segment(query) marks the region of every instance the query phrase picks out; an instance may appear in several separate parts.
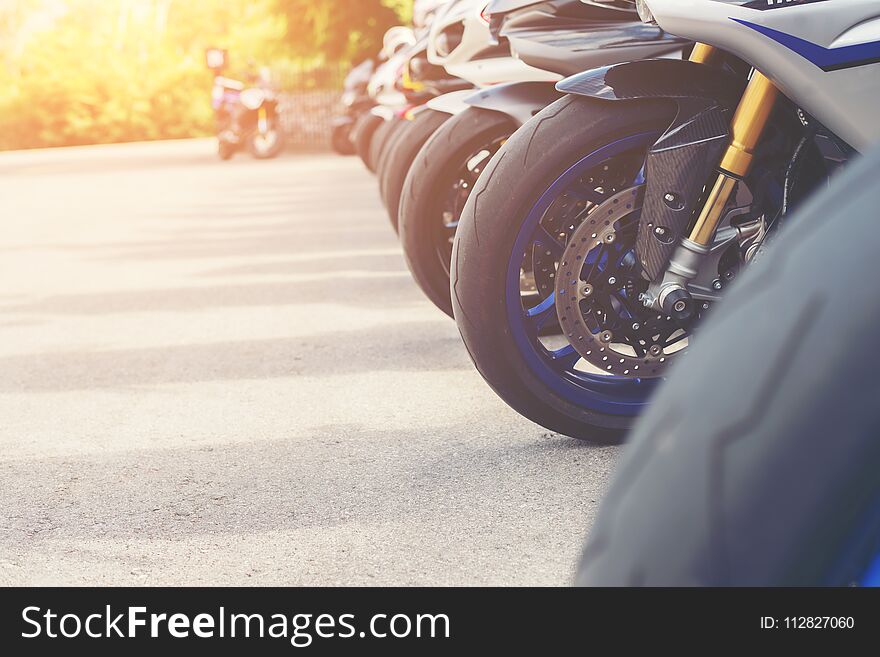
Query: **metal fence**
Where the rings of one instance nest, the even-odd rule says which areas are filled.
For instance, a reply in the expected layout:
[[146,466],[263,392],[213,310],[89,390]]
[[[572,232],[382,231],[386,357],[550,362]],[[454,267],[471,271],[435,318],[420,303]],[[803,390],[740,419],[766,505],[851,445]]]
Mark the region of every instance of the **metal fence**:
[[324,66],[305,70],[282,70],[273,72],[273,79],[279,90],[279,111],[281,123],[286,133],[288,145],[294,149],[311,150],[326,149],[330,147],[331,121],[337,110],[345,76],[347,72],[346,68],[341,66]]

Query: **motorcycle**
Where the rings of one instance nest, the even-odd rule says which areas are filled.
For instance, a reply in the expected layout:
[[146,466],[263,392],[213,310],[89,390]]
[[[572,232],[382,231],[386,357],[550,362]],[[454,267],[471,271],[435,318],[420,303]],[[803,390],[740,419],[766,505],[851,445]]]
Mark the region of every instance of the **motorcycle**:
[[381,194],[393,227],[398,231],[401,201],[405,180],[417,155],[427,141],[447,120],[469,107],[465,99],[471,95],[475,88],[510,80],[546,80],[545,87],[550,88],[561,76],[531,66],[513,56],[508,45],[490,42],[487,16],[479,11],[486,6],[478,0],[457,0],[437,14],[428,39],[427,66],[444,71],[454,78],[468,83],[448,93],[437,94],[424,105],[410,110],[405,115],[410,124],[395,141],[386,166],[380,177]]
[[560,78],[589,68],[631,59],[658,56],[681,57],[686,41],[639,22],[635,13],[589,5],[576,0],[537,1],[531,0],[495,0],[484,9],[486,38],[504,47],[516,60],[529,68],[516,81],[492,86],[475,93],[439,98],[429,102],[429,107],[450,112],[454,117],[435,134],[416,157],[406,179],[400,205],[401,240],[410,270],[424,293],[441,310],[452,317],[449,269],[454,236],[461,212],[483,168],[508,138],[533,116],[562,95],[554,86]]
[[242,82],[224,77],[218,73],[215,77],[212,95],[212,103],[216,118],[218,145],[218,154],[222,160],[229,160],[240,148],[247,148],[256,159],[268,159],[276,157],[284,148],[284,136],[279,122],[278,111],[278,98],[268,83],[267,76],[262,74],[256,78],[254,86],[247,86]]
[[[427,43],[423,41],[420,48],[412,52],[404,64],[396,81],[396,89],[402,93],[405,99],[405,105],[394,109],[386,107],[381,110],[388,114],[387,137],[378,147],[376,170],[379,186],[380,196],[388,211],[392,224],[396,222],[396,205],[388,201],[394,187],[389,181],[394,181],[401,163],[409,164],[408,155],[426,124],[425,120],[431,113],[426,111],[431,99],[460,90],[474,88],[470,82],[449,74],[443,67],[429,62],[427,54]],[[427,124],[440,125],[428,119]]]
[[344,81],[343,91],[340,101],[340,111],[331,124],[331,145],[336,153],[347,156],[357,154],[353,141],[353,130],[359,118],[372,107],[374,103],[367,93],[367,86],[374,71],[376,63],[373,59],[367,59],[351,69]]
[[[877,385],[873,364],[856,345],[873,344],[880,321],[880,295],[860,295],[857,303],[842,290],[858,289],[870,276],[880,244],[875,217],[880,195],[876,180],[880,149],[853,165],[792,217],[791,224],[743,276],[715,314],[707,320],[689,358],[675,370],[644,417],[637,424],[591,530],[577,576],[577,584],[599,586],[880,586],[880,496]],[[745,334],[758,337],[747,350],[730,348]],[[817,274],[816,263],[834,263]]]
[[[767,2],[717,1],[696,4],[690,0],[640,0],[636,5],[643,22],[696,43],[687,61],[652,59],[605,66],[564,79],[556,88],[567,94],[529,120],[499,150],[481,174],[464,208],[453,246],[451,290],[455,319],[468,350],[482,376],[510,406],[547,429],[602,444],[620,442],[626,429],[645,410],[673,364],[687,358],[688,346],[701,322],[729,286],[781,228],[799,230],[790,212],[856,154],[880,139],[880,126],[873,118],[880,96],[880,6],[876,0]],[[743,325],[739,339],[725,348],[746,351],[767,335],[757,335]]]
[[368,85],[367,92],[374,102],[372,109],[361,117],[354,129],[355,148],[368,170],[375,173],[385,146],[394,131],[400,125],[394,120],[407,110],[407,91],[412,91],[401,77],[410,72],[407,64],[424,51],[426,34],[436,15],[450,0],[416,0],[413,9],[413,29],[401,26],[390,28],[384,37],[382,55],[387,60],[377,68]]
[[370,108],[359,116],[352,130],[352,137],[355,151],[369,171],[373,172],[375,168],[371,158],[371,148],[373,136],[385,118],[380,110],[379,104],[382,100],[396,104],[402,103],[403,99],[399,97],[388,97],[384,90],[389,86],[393,87],[396,76],[406,58],[406,51],[417,42],[413,30],[403,26],[394,26],[386,32],[383,39],[383,47],[378,58],[380,62],[373,72],[367,84],[366,92]]

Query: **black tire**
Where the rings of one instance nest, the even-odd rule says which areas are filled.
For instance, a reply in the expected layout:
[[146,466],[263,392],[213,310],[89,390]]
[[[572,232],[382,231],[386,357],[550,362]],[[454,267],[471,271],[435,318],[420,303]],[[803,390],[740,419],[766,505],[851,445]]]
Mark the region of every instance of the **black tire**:
[[508,115],[477,108],[469,108],[445,122],[427,141],[414,159],[403,184],[399,210],[399,226],[402,244],[408,265],[414,278],[427,297],[442,311],[452,317],[452,307],[448,255],[441,251],[444,238],[441,228],[444,196],[448,194],[466,160],[486,145],[510,137],[518,126]]
[[400,127],[400,119],[395,117],[384,121],[376,130],[371,141],[370,148],[370,160],[373,165],[373,172],[378,173],[380,169],[383,154],[387,145],[397,129]]
[[521,223],[539,198],[568,168],[593,151],[620,138],[644,132],[663,130],[671,123],[675,110],[671,102],[650,100],[619,103],[569,96],[555,102],[540,112],[513,135],[495,156],[480,177],[465,206],[456,235],[453,253],[451,287],[454,316],[470,356],[483,377],[505,402],[527,418],[551,430],[581,439],[604,444],[619,443],[632,421],[631,417],[597,412],[574,404],[554,392],[537,377],[523,360],[508,326],[505,300],[507,267]]
[[416,115],[406,130],[401,132],[388,155],[380,178],[381,194],[393,227],[398,232],[399,211],[401,195],[405,180],[412,164],[422,147],[435,131],[451,118],[449,114],[429,109],[425,109]]
[[379,194],[384,206],[386,203],[383,194],[383,181],[385,177],[388,164],[399,145],[405,138],[412,126],[412,121],[404,118],[395,118],[391,131],[384,144],[376,170]]
[[374,167],[370,158],[372,138],[378,127],[385,122],[382,118],[370,112],[365,112],[358,120],[354,129],[354,138],[355,150],[362,161],[369,171],[374,171]]
[[[880,439],[880,387],[874,361],[862,349],[880,339],[880,296],[864,287],[874,279],[880,236],[876,221],[880,190],[876,182],[880,152],[856,164],[787,223],[786,231],[742,277],[704,327],[687,360],[681,362],[637,426],[591,532],[576,581],[582,585],[730,585],[741,586],[840,585],[856,584],[880,549]],[[753,337],[749,347],[733,348],[745,334]]]
[[236,153],[237,147],[234,145],[221,139],[222,140],[218,140],[218,155],[222,161],[226,161],[230,160],[234,155]]
[[351,156],[356,154],[356,150],[352,140],[352,131],[353,127],[350,123],[334,127],[331,136],[331,145],[335,153],[344,156]]

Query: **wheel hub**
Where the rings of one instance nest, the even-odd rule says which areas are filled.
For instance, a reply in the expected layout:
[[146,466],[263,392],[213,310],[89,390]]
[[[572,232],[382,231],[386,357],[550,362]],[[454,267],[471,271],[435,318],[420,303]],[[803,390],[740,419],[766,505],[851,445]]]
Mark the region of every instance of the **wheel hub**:
[[572,235],[562,254],[555,283],[556,307],[561,328],[569,342],[583,359],[593,367],[608,375],[636,378],[652,378],[662,376],[668,366],[683,350],[688,332],[688,326],[644,306],[638,298],[649,285],[641,276],[634,249],[645,185],[638,185],[624,190],[609,198],[588,214]]

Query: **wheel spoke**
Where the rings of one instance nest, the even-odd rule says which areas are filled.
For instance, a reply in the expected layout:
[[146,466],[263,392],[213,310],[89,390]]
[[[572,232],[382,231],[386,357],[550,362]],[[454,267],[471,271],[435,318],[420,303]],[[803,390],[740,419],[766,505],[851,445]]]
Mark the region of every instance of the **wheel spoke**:
[[637,173],[635,178],[632,184],[637,185],[646,183],[645,170],[645,164],[643,164]]
[[639,307],[631,299],[620,293],[614,293],[615,298],[619,301],[626,310],[630,317],[630,318],[634,318],[638,316]]
[[583,201],[591,203],[595,205],[601,204],[605,198],[604,194],[595,190],[584,187],[585,188],[575,188],[566,193],[579,201]]
[[539,244],[547,250],[551,252],[551,256],[556,260],[560,258],[564,249],[564,245],[543,226],[539,224],[533,237],[534,242]]
[[674,340],[669,340],[668,336],[664,344],[664,348],[672,346],[676,344],[685,339],[689,338],[689,336],[685,331],[678,336]]
[[602,320],[600,323],[602,327],[614,330],[621,328],[623,326],[620,315],[613,306],[609,303],[606,304],[604,299],[598,299],[598,298],[593,301],[594,307],[598,309],[603,313]]
[[576,363],[580,360],[580,355],[570,344],[556,350],[548,352],[552,363],[557,370],[569,370],[573,368]]
[[556,318],[555,297],[555,293],[552,293],[538,305],[526,310],[525,315],[529,320],[535,334],[539,333],[548,322]]
[[597,271],[601,271],[599,267],[602,262],[603,258],[608,247],[604,243],[592,251],[591,250],[592,261],[588,258],[585,264],[589,268],[582,277],[582,280],[590,281]]

